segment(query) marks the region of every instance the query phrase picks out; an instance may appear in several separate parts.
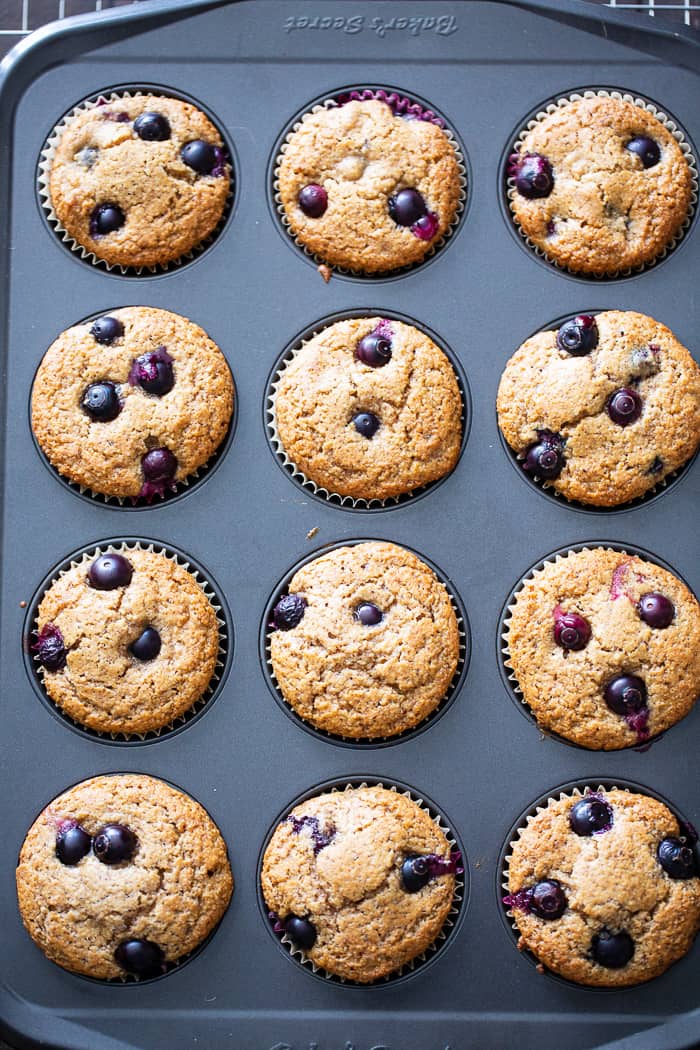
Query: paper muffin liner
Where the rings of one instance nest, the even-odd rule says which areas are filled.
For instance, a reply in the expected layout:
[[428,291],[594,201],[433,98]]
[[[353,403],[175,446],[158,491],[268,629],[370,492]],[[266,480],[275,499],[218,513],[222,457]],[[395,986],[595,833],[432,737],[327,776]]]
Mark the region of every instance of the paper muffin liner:
[[268,909],[262,891],[260,878],[264,856],[275,830],[286,817],[279,818],[269,831],[261,851],[257,881],[260,907],[276,940],[285,948],[291,959],[318,978],[349,988],[367,988],[382,987],[399,979],[411,976],[433,960],[456,928],[464,912],[468,889],[468,870],[466,856],[456,836],[436,806],[405,786],[387,782],[378,777],[359,777],[340,784],[331,786],[304,796],[290,804],[287,814],[298,805],[323,794],[336,793],[361,788],[377,786],[405,796],[421,808],[446,837],[450,848],[450,856],[456,866],[454,891],[450,910],[437,937],[423,952],[385,976],[370,982],[361,982],[337,976],[319,966],[289,938],[275,914]]
[[417,724],[391,736],[361,737],[348,737],[318,728],[311,722],[303,718],[286,699],[275,675],[270,650],[270,640],[275,629],[272,622],[272,614],[274,606],[281,596],[287,592],[289,581],[300,568],[337,549],[373,541],[365,539],[351,539],[338,542],[323,548],[296,564],[276,587],[266,607],[261,633],[261,659],[269,688],[280,706],[291,719],[311,734],[325,741],[349,747],[371,748],[381,747],[403,742],[425,731],[445,713],[457,697],[468,669],[471,651],[469,625],[466,612],[460,597],[441,571],[421,554],[416,554],[431,570],[444,586],[456,619],[459,642],[457,667],[444,695],[436,706]]
[[[235,186],[235,174],[233,156],[217,122],[202,110],[217,130],[223,142],[226,161],[231,169],[228,196],[220,219],[213,231],[200,243],[171,262],[149,266],[131,266],[109,263],[96,255],[73,238],[63,226],[54,210],[50,193],[50,175],[56,149],[63,133],[70,122],[82,112],[113,103],[117,103],[120,99],[152,95],[179,99],[178,95],[160,90],[134,87],[127,89],[96,93],[78,103],[67,112],[54,127],[43,145],[38,164],[37,185],[39,199],[44,215],[51,229],[71,251],[76,253],[85,262],[112,273],[117,273],[123,276],[145,276],[170,272],[200,256],[217,238],[223,229],[232,211]],[[200,106],[195,101],[191,105]]]
[[[513,826],[502,849],[498,867],[497,886],[500,913],[508,930],[514,937],[519,954],[535,965],[538,972],[567,985],[587,992],[604,993],[623,991],[627,988],[582,985],[547,968],[527,945],[520,943],[521,932],[517,922],[518,907],[508,904],[503,898],[510,896],[509,875],[512,852],[523,832],[537,816],[548,808],[550,804],[566,799],[577,800],[590,795],[599,796],[614,790],[651,797],[664,804],[678,821],[681,832],[697,842],[697,835],[693,826],[679,816],[674,806],[666,799],[655,792],[624,779],[605,779],[593,785],[584,780],[576,783],[563,785],[542,796],[521,815]],[[639,988],[639,983],[628,988]]]
[[[377,279],[404,274],[424,264],[445,246],[459,225],[467,200],[467,166],[461,146],[457,138],[444,119],[431,108],[411,97],[391,89],[360,86],[336,93],[313,104],[294,119],[290,128],[285,132],[274,161],[272,176],[272,194],[277,215],[285,233],[302,252],[318,266],[326,267],[331,273],[367,279]],[[460,196],[453,218],[443,236],[430,247],[421,260],[385,271],[367,273],[363,270],[331,265],[321,256],[308,249],[302,239],[293,233],[282,203],[279,187],[279,175],[280,167],[290,139],[309,117],[325,109],[332,109],[354,100],[372,100],[387,101],[396,115],[407,112],[413,113],[417,119],[436,124],[443,131],[455,153],[459,169]]]
[[[519,452],[510,445],[499,424],[497,428],[500,440],[508,457],[524,480],[538,491],[570,508],[596,514],[611,514],[625,512],[647,503],[661,495],[685,474],[699,453],[694,453],[685,462],[652,485],[642,494],[624,502],[610,506],[603,506],[570,498],[556,488],[554,482],[523,471],[522,464],[526,457],[527,448]],[[567,320],[576,315],[574,311],[556,319],[540,328],[530,336],[557,329]],[[608,311],[599,309],[587,309],[578,312],[596,315]]]
[[[41,698],[62,721],[83,735],[106,743],[133,744],[157,741],[179,731],[198,717],[215,697],[226,675],[232,649],[232,636],[219,594],[197,563],[169,546],[152,541],[136,539],[103,543],[76,553],[63,561],[40,586],[31,602],[26,622],[24,647],[26,664],[33,683]],[[33,648],[38,636],[38,611],[42,600],[53,584],[68,572],[79,566],[87,567],[95,558],[108,553],[120,553],[126,556],[132,551],[143,551],[162,555],[188,572],[197,583],[207,599],[216,616],[218,632],[218,649],[216,662],[212,676],[205,690],[189,709],[161,727],[144,733],[106,732],[90,728],[71,718],[49,695],[44,680],[46,672]]]
[[688,213],[674,236],[653,259],[637,266],[599,274],[580,271],[557,262],[527,236],[518,222],[513,207],[516,192],[514,179],[508,172],[506,163],[506,195],[510,217],[517,232],[531,251],[556,269],[582,279],[601,281],[623,278],[646,271],[667,257],[681,241],[690,227],[697,205],[699,183],[697,161],[685,134],[674,120],[649,100],[626,92],[603,89],[588,89],[557,97],[544,106],[519,132],[508,155],[518,154],[529,132],[541,121],[562,107],[584,98],[606,97],[631,103],[655,117],[667,129],[677,142],[684,155],[690,169],[692,184]]
[[276,400],[285,371],[296,357],[311,340],[340,321],[373,316],[371,312],[362,311],[359,316],[354,312],[323,321],[310,332],[306,333],[284,352],[268,381],[265,398],[265,418],[268,441],[277,460],[294,482],[317,497],[340,507],[362,510],[382,510],[402,505],[425,494],[440,484],[454,472],[464,449],[468,435],[471,414],[467,386],[458,366],[437,337],[412,320],[390,314],[382,315],[382,320],[395,321],[411,326],[425,334],[443,353],[451,366],[458,385],[461,401],[461,438],[459,455],[452,469],[442,476],[406,492],[383,499],[356,497],[340,494],[319,485],[306,475],[288,455],[278,431],[276,412]]
[[669,572],[687,586],[681,576],[669,565],[651,553],[634,545],[611,542],[571,544],[538,561],[523,575],[509,595],[499,621],[499,661],[502,678],[518,709],[546,736],[572,747],[588,752],[611,753],[634,750],[640,753],[648,751],[652,745],[662,738],[668,730],[663,731],[644,740],[617,748],[606,749],[585,747],[551,729],[541,726],[523,694],[511,663],[511,655],[509,645],[509,632],[516,601],[526,584],[542,573],[548,565],[556,565],[575,553],[598,550],[638,557]]

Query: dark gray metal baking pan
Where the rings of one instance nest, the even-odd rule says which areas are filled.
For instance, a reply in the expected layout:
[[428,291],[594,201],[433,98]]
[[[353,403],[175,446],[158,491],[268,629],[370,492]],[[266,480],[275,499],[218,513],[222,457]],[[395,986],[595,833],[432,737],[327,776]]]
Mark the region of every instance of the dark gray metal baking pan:
[[[564,545],[600,541],[642,546],[670,563],[700,592],[697,526],[700,467],[697,460],[664,495],[618,514],[581,513],[519,481],[498,438],[493,407],[500,371],[522,338],[554,317],[577,312],[592,300],[591,285],[541,265],[518,245],[500,208],[499,163],[514,126],[538,103],[581,86],[613,86],[649,97],[678,117],[696,148],[700,145],[700,46],[696,34],[568,0],[389,2],[309,0],[226,3],[156,0],[104,16],[66,21],[23,42],[6,63],[0,93],[0,213],[6,234],[0,253],[0,323],[2,327],[0,678],[3,820],[0,889],[4,935],[0,963],[0,1013],[10,1042],[69,1050],[447,1050],[502,1050],[582,1050],[609,1044],[621,1050],[675,1050],[693,1045],[699,1030],[700,945],[662,977],[642,988],[604,995],[543,978],[516,951],[495,906],[493,888],[499,851],[512,822],[531,800],[563,781],[631,780],[661,793],[693,821],[700,817],[700,791],[691,765],[700,748],[700,710],[647,751],[592,754],[545,738],[516,710],[499,675],[495,634],[505,597],[528,566]],[[14,864],[26,829],[44,804],[72,782],[94,774],[126,769],[161,775],[199,798],[221,827],[230,848],[237,887],[231,907],[212,942],[185,966],[156,982],[122,987],[80,980],[47,962],[21,929],[14,893]],[[446,809],[466,849],[471,875],[470,901],[450,948],[405,982],[362,990],[318,981],[286,960],[263,925],[256,897],[255,865],[270,824],[288,801],[319,783],[361,775],[405,783]],[[465,602],[472,639],[470,669],[456,702],[420,736],[377,750],[341,748],[303,731],[274,703],[258,659],[258,628],[267,597],[292,565],[326,544],[372,535],[413,546],[439,565]],[[134,534],[179,548],[210,568],[231,609],[236,645],[231,673],[207,715],[167,739],[124,750],[72,733],[41,704],[24,672],[21,644],[24,609],[47,570],[79,546]],[[32,376],[47,346],[61,329],[94,312],[130,303],[175,309],[203,325],[227,355],[237,382],[239,414],[235,437],[213,474],[179,500],[131,513],[80,498],[44,469],[29,432],[27,406]],[[462,458],[451,476],[420,499],[366,516],[309,497],[282,471],[270,453],[262,418],[269,369],[290,339],[325,315],[367,307],[406,313],[434,330],[460,360],[473,396],[471,430]],[[432,262],[391,280],[322,279],[298,251],[284,244],[267,200],[269,154],[282,127],[308,100],[362,82],[387,83],[431,101],[455,128],[469,155],[471,201],[458,232]],[[211,248],[190,264],[160,277],[122,278],[85,265],[48,231],[36,203],[36,158],[55,120],[78,99],[126,83],[159,85],[201,99],[234,142],[238,159],[236,213]],[[692,350],[700,327],[700,229],[697,222],[665,261],[635,278],[595,283],[597,308],[641,309],[667,323]]]

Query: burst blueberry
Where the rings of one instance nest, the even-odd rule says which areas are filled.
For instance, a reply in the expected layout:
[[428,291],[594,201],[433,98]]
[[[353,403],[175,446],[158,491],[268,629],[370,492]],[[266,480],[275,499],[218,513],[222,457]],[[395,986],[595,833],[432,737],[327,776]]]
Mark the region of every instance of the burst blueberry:
[[111,203],[103,203],[96,206],[92,211],[89,224],[90,235],[94,237],[99,236],[103,236],[116,231],[124,225],[125,221],[125,216],[123,211],[118,205]]
[[154,351],[149,352],[140,356],[133,361],[128,377],[130,385],[139,385],[146,392],[155,396],[163,396],[173,388],[174,382],[174,376],[172,358],[164,346],[160,346]]
[[554,178],[551,165],[547,157],[537,154],[527,154],[517,159],[512,169],[515,186],[519,194],[529,199],[545,198],[551,194],[554,184]]
[[320,218],[327,211],[328,199],[327,191],[321,186],[317,184],[309,184],[302,188],[298,195],[298,203],[301,210],[307,217],[314,218]]
[[399,191],[389,199],[388,206],[390,216],[397,225],[405,227],[412,227],[427,214],[428,210],[424,199],[418,190],[411,188],[406,188]]
[[613,812],[608,803],[598,796],[589,795],[573,805],[569,812],[569,823],[572,830],[579,836],[586,837],[609,830],[613,821]]
[[160,652],[162,643],[159,632],[154,627],[147,627],[142,632],[129,646],[129,652],[137,659],[144,662],[150,661],[156,658]]
[[611,969],[621,969],[630,961],[634,954],[634,942],[625,930],[614,933],[605,928],[598,934],[593,936],[591,946],[591,952],[593,959],[603,967]]
[[121,321],[114,317],[105,315],[95,320],[89,331],[98,344],[109,345],[124,334],[124,327]]
[[614,392],[608,399],[606,406],[610,419],[618,425],[624,427],[633,423],[640,417],[642,410],[642,400],[639,394],[633,388],[623,388]]
[[155,977],[165,971],[165,959],[163,951],[155,942],[145,939],[130,938],[121,942],[115,950],[114,957],[118,965],[127,972],[141,978]]
[[122,407],[115,384],[109,381],[103,381],[89,385],[86,389],[81,400],[81,407],[92,420],[98,422],[108,422],[114,420],[119,414]]
[[590,638],[591,632],[590,625],[586,619],[575,613],[567,613],[555,611],[554,639],[557,645],[566,650],[579,651],[585,648]]
[[88,582],[95,589],[105,591],[127,586],[131,581],[133,569],[130,563],[123,555],[116,553],[110,553],[97,557],[92,563],[88,572]]
[[380,422],[377,416],[370,412],[362,412],[357,414],[353,417],[352,421],[357,432],[367,439],[371,439],[379,428]]
[[273,609],[273,623],[275,628],[286,631],[292,629],[298,625],[304,616],[307,605],[306,600],[301,595],[293,594],[288,594],[281,597]]
[[563,351],[573,356],[584,356],[591,352],[598,344],[598,330],[594,315],[578,315],[568,320],[561,325],[557,333],[557,346]]
[[647,692],[645,682],[638,676],[624,673],[615,676],[609,680],[604,689],[604,698],[607,705],[613,712],[623,717],[634,714],[647,707]]
[[375,330],[364,336],[357,344],[355,355],[361,362],[371,367],[383,367],[389,362],[392,356],[392,349],[390,340]]
[[61,863],[67,866],[74,866],[89,853],[92,843],[91,836],[74,820],[63,820],[60,825],[56,837],[56,855]]
[[656,141],[646,136],[638,136],[629,141],[626,145],[626,149],[640,158],[642,164],[645,169],[655,166],[659,162],[661,154],[660,149]]
[[59,671],[65,667],[67,655],[63,637],[59,628],[51,623],[47,623],[37,635],[37,641],[32,647],[38,654],[38,658],[45,670],[52,672]]
[[532,912],[539,917],[546,920],[554,920],[560,918],[566,909],[568,903],[566,895],[559,882],[555,880],[543,880],[531,888],[529,900],[529,907]]
[[675,607],[672,601],[664,595],[657,592],[648,592],[640,597],[637,608],[641,619],[651,627],[657,629],[665,629],[672,623],[675,616]]
[[317,932],[315,926],[309,919],[298,917],[292,914],[288,916],[283,922],[283,926],[287,934],[297,947],[305,951],[309,951],[315,943],[317,938]]
[[547,430],[538,431],[538,441],[529,446],[526,450],[522,465],[524,470],[532,476],[546,480],[554,480],[560,475],[565,463],[563,452],[564,439],[560,435]]
[[354,614],[355,618],[364,626],[374,626],[380,623],[383,618],[383,613],[374,603],[368,602],[363,602],[356,607]]
[[696,857],[693,849],[683,840],[677,837],[671,836],[663,839],[659,844],[657,851],[657,856],[661,866],[672,879],[687,879],[697,875]]
[[112,865],[130,860],[139,844],[136,836],[127,826],[116,823],[110,823],[101,828],[95,835],[93,839],[93,853],[103,864]]
[[164,141],[169,139],[171,134],[170,124],[167,118],[164,114],[157,112],[143,112],[134,122],[134,130],[139,137],[145,141]]

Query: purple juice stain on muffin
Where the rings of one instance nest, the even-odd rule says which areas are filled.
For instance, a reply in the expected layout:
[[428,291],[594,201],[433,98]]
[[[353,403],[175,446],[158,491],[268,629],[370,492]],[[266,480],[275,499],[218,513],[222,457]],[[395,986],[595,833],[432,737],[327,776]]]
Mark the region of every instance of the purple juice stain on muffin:
[[102,115],[103,119],[114,121],[114,122],[125,123],[129,122],[131,119],[128,113],[124,111],[119,111],[107,110]]
[[313,841],[313,849],[314,855],[318,855],[320,851],[328,846],[333,840],[335,836],[335,829],[332,825],[326,830],[322,829],[317,817],[305,815],[301,817],[290,815],[286,819],[292,826],[293,833],[298,834],[306,828],[309,832]]
[[174,384],[173,359],[164,346],[160,346],[154,351],[146,353],[133,360],[128,376],[128,381],[131,386],[140,385],[145,392],[159,397],[169,392]]
[[63,669],[66,665],[67,652],[62,634],[59,628],[52,623],[47,623],[38,633],[36,643],[32,645],[31,649],[37,652],[39,661],[47,671],[55,672]]
[[388,92],[384,89],[368,89],[354,90],[338,95],[335,100],[338,106],[343,106],[352,101],[365,101],[374,100],[384,102],[391,110],[395,116],[410,120],[418,120],[432,123],[441,128],[445,128],[445,122],[431,110],[395,92]]

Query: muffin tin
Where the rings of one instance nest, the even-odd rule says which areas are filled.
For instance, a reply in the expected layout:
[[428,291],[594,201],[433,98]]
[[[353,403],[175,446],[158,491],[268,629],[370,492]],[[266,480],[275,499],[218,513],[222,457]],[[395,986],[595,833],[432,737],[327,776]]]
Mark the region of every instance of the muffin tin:
[[[77,1050],[176,1050],[198,1046],[244,1050],[496,1050],[516,1043],[527,1050],[583,1050],[625,1037],[628,1050],[667,1050],[693,1044],[698,1026],[698,946],[665,975],[645,986],[604,995],[542,976],[517,953],[495,897],[500,851],[518,814],[535,798],[563,783],[637,783],[697,823],[700,815],[697,779],[687,772],[700,745],[700,711],[645,752],[591,753],[545,737],[517,710],[499,673],[499,618],[510,589],[529,567],[562,547],[594,543],[642,546],[700,590],[696,535],[700,472],[697,460],[660,494],[621,513],[581,512],[519,480],[498,436],[494,406],[499,377],[510,355],[529,333],[591,304],[591,283],[543,264],[523,246],[503,208],[501,162],[515,129],[546,99],[601,85],[648,96],[679,119],[694,150],[700,142],[700,42],[695,35],[571,0],[392,2],[310,0],[301,7],[278,0],[158,0],[39,32],[5,67],[1,91],[0,211],[9,234],[0,254],[0,316],[3,320],[2,611],[0,626],[5,861],[0,868],[4,926],[0,1010],[11,1041]],[[177,783],[209,810],[228,843],[237,888],[231,906],[212,940],[186,965],[155,981],[120,986],[80,980],[48,962],[24,933],[16,907],[13,865],[26,830],[47,801],[81,778],[116,771],[144,771]],[[342,747],[303,730],[272,698],[259,657],[260,627],[267,600],[295,563],[340,542],[373,537],[404,543],[434,561],[464,603],[471,629],[470,664],[454,702],[423,731],[384,748]],[[326,785],[360,779],[404,786],[445,813],[467,856],[471,890],[447,949],[400,981],[363,989],[317,980],[278,949],[259,907],[256,873],[264,838],[291,799]],[[229,610],[236,650],[215,702],[178,732],[126,749],[72,731],[36,697],[21,654],[28,605],[46,573],[76,549],[127,538],[162,544],[208,567]],[[226,354],[237,382],[237,431],[203,481],[173,500],[138,511],[81,498],[44,468],[31,437],[27,408],[34,370],[54,336],[80,318],[121,305],[151,305],[181,312],[203,326]],[[280,468],[268,444],[264,402],[271,369],[290,341],[323,318],[357,310],[405,315],[439,334],[465,372],[471,393],[470,430],[456,470],[420,497],[369,514],[312,497]],[[441,111],[465,149],[469,175],[467,208],[450,242],[425,264],[385,280],[336,275],[327,284],[279,227],[271,194],[270,163],[276,143],[294,116],[314,101],[359,84],[389,84]],[[183,92],[213,112],[235,151],[236,198],[226,226],[204,254],[167,274],[126,277],[88,265],[56,239],[45,223],[36,190],[37,158],[54,123],[81,98],[121,86]],[[672,253],[640,276],[595,282],[595,306],[650,312],[692,349],[699,325],[700,232],[696,221]]]

